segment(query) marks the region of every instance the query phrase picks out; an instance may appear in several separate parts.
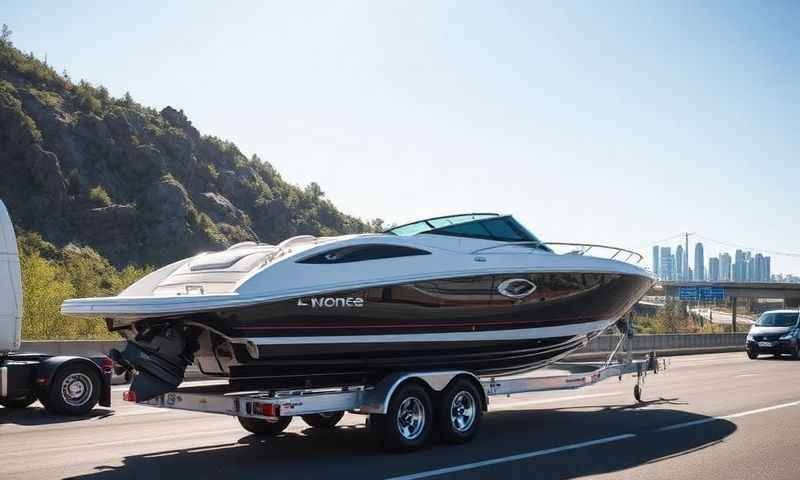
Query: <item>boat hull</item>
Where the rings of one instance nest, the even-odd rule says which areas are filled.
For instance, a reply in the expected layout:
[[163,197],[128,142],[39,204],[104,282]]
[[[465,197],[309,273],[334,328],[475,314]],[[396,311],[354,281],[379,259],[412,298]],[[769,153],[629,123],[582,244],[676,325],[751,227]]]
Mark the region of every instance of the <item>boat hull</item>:
[[[412,370],[463,369],[481,376],[501,376],[543,367],[586,345],[588,341],[624,315],[652,285],[651,277],[634,275],[577,273],[527,273],[467,277],[336,292],[314,297],[303,297],[232,310],[192,316],[191,323],[202,325],[233,341],[236,361],[226,373],[232,380],[251,386],[321,386],[349,381],[366,381],[392,371]],[[499,293],[499,286],[509,280],[527,280],[536,288],[523,298],[512,299]]]

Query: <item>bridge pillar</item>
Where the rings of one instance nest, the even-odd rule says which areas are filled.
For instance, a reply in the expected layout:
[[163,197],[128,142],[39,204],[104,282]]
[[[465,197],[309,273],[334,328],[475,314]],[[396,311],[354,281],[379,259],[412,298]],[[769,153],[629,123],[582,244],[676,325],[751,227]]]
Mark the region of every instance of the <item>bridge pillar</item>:
[[792,298],[790,299],[784,299],[784,307],[787,308],[800,308],[800,299],[796,298]]
[[737,309],[737,297],[733,296],[735,297],[731,297],[731,306],[732,328],[732,332],[736,334],[737,328],[736,329]]

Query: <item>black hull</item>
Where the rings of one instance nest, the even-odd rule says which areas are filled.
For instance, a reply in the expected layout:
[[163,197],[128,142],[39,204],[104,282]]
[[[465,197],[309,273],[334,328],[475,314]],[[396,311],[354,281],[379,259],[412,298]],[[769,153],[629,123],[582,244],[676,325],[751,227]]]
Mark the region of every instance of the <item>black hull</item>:
[[344,384],[371,383],[392,372],[460,370],[469,371],[479,376],[500,376],[527,371],[543,367],[586,345],[591,337],[600,332],[595,332],[591,335],[519,341],[483,342],[411,343],[399,348],[397,344],[370,344],[368,350],[361,345],[324,346],[328,353],[322,354],[275,356],[232,367],[230,371],[231,382],[245,388],[299,388],[332,386]]
[[[213,345],[231,342],[233,362],[225,376],[244,388],[278,388],[315,387],[374,381],[389,372],[406,371],[466,370],[481,376],[502,376],[543,367],[586,345],[590,339],[625,314],[652,285],[651,277],[636,275],[577,273],[520,273],[439,280],[344,291],[181,317],[150,319],[136,323],[140,333],[151,327],[185,325],[189,338],[199,331],[211,332]],[[535,285],[535,289],[523,298],[513,299],[499,293],[499,285],[518,278]]]

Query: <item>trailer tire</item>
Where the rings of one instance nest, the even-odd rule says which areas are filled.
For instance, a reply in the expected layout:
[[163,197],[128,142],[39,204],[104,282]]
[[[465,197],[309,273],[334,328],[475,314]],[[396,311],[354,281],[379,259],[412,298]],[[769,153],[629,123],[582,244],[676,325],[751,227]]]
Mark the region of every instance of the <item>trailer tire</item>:
[[276,435],[284,431],[289,425],[291,423],[292,417],[289,416],[281,417],[274,421],[263,419],[244,417],[237,417],[237,418],[242,427],[249,432],[258,435]]
[[437,411],[438,429],[443,441],[449,444],[460,444],[468,442],[477,434],[482,418],[481,394],[472,382],[463,378],[456,378],[451,383],[441,394]]
[[315,414],[305,415],[301,417],[306,424],[312,428],[329,429],[335,427],[337,423],[341,420],[345,412],[342,411],[338,412],[328,412]]
[[44,396],[48,399],[44,403],[47,410],[53,413],[76,416],[84,415],[91,411],[97,403],[101,393],[102,383],[97,372],[88,366],[77,363],[68,363],[57,370]]
[[13,398],[7,398],[0,401],[0,405],[6,408],[13,409],[22,409],[28,407],[38,399],[33,395],[29,395],[21,397]]
[[376,434],[386,450],[397,453],[414,451],[422,447],[428,439],[434,419],[432,404],[430,396],[426,388],[416,383],[407,383],[397,388],[390,400],[386,414],[372,414],[369,418],[369,428]]

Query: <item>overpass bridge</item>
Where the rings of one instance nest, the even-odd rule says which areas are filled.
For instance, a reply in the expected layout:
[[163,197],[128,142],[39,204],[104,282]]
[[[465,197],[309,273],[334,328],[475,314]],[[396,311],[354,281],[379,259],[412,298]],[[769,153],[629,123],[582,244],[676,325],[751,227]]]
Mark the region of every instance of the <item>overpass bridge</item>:
[[706,289],[710,288],[722,291],[722,297],[731,300],[732,322],[734,333],[736,329],[736,308],[738,298],[760,298],[783,299],[786,308],[800,308],[800,284],[794,283],[737,282],[704,282],[682,281],[660,281],[653,286],[647,295],[656,296],[663,296],[669,298],[679,298],[681,289]]

